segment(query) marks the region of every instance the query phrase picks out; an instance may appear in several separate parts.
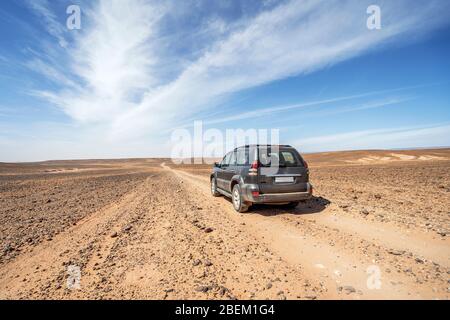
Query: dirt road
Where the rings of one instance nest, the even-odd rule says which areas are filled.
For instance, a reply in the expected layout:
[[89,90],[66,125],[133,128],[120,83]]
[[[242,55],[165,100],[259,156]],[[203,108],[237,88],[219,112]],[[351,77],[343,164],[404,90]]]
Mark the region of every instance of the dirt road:
[[[58,165],[57,177],[33,176],[33,170],[25,177],[20,175],[20,184],[9,175],[3,175],[2,204],[7,211],[3,212],[2,231],[3,254],[0,263],[0,298],[63,299],[136,299],[364,299],[449,299],[450,242],[444,229],[448,227],[448,200],[442,198],[433,217],[431,226],[421,222],[428,220],[418,214],[401,218],[402,207],[397,210],[396,197],[405,198],[388,190],[377,190],[374,182],[372,193],[362,188],[357,200],[352,192],[328,190],[325,182],[319,187],[315,198],[293,210],[270,206],[259,206],[244,214],[235,213],[228,199],[210,197],[207,171],[176,168],[167,161],[153,161],[111,164],[104,167],[84,168],[92,172],[67,172]],[[12,181],[27,193],[33,186],[45,193],[44,199],[53,192],[43,187],[59,185],[61,196],[68,192],[79,200],[92,186],[82,188],[82,192],[74,196],[73,182],[84,183],[84,176],[90,184],[95,176],[94,190],[98,193],[96,200],[82,199],[77,215],[61,213],[58,219],[56,210],[51,221],[30,222],[21,215],[15,225],[11,217],[28,211],[25,203],[20,210],[14,211],[23,200],[14,200],[14,206],[4,197]],[[61,202],[56,192],[56,200],[45,201],[41,210],[44,216],[50,206]],[[316,186],[321,183],[320,175],[328,176],[330,167],[317,170]],[[444,168],[437,177],[448,184],[448,171]],[[23,235],[36,234],[30,243]],[[30,200],[30,211],[39,200]],[[394,209],[382,202],[387,199],[394,205]],[[372,197],[373,191],[377,196],[370,201],[364,197]],[[402,203],[410,209],[414,204]],[[365,206],[364,212],[357,204]]]

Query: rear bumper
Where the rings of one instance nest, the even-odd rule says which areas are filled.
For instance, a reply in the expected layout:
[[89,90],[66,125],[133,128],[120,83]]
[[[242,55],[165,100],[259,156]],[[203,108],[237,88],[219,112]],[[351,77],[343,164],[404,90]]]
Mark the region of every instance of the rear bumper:
[[242,187],[243,192],[243,197],[246,202],[259,203],[276,203],[291,202],[305,200],[312,198],[312,185],[309,183],[307,183],[307,191],[303,192],[281,193],[259,194],[258,196],[254,196],[253,193],[259,191],[258,185],[248,184]]

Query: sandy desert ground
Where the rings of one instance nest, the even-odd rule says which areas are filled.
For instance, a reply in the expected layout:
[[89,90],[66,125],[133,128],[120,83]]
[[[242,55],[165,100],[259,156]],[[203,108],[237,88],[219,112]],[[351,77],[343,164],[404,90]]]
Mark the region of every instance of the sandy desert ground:
[[[5,299],[439,299],[450,298],[450,149],[401,151],[361,151],[313,154],[305,155],[310,164],[312,181],[316,197],[292,210],[277,206],[254,206],[248,214],[235,213],[228,199],[211,197],[209,191],[209,165],[175,165],[168,159],[145,159],[82,161],[54,161],[24,164],[0,164],[0,298]],[[67,269],[74,266],[80,269],[80,288],[66,286],[73,276]]]

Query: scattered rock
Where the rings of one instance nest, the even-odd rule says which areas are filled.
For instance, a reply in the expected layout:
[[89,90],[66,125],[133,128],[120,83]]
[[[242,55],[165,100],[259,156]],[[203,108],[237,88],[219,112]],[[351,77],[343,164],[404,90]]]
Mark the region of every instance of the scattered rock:
[[271,289],[273,285],[272,284],[271,282],[270,282],[266,284],[266,289]]
[[368,214],[369,216],[369,211],[366,209],[362,209],[360,213],[367,216]]
[[355,288],[351,286],[342,286],[338,287],[338,289],[339,292],[343,291],[347,294],[350,294],[356,292]]
[[210,286],[206,286],[202,285],[204,286],[197,286],[195,289],[195,291],[199,292],[203,292],[204,293],[208,292],[211,288]]
[[196,258],[193,262],[193,266],[197,266],[201,264],[201,260],[197,259]]
[[3,252],[5,253],[12,252],[14,249],[11,244],[6,244],[8,245],[5,245]]
[[111,238],[115,238],[119,235],[118,234],[117,232],[113,232],[111,235]]
[[208,227],[204,229],[205,234],[206,233],[210,233],[214,231],[214,229],[210,227]]
[[204,262],[205,266],[212,266],[213,264],[210,260],[206,259]]
[[422,259],[418,257],[416,258],[415,259],[416,262],[422,264],[426,262]]
[[226,294],[228,291],[229,293],[229,289],[223,286],[221,286],[219,287],[219,291],[218,293],[222,296]]
[[447,231],[441,230],[436,232],[438,233],[438,234],[444,237],[445,237],[450,233]]
[[406,252],[402,250],[389,249],[391,250],[388,250],[388,254],[389,252],[390,254],[399,256],[404,254]]
[[130,225],[128,225],[124,227],[123,231],[127,232],[131,230],[132,228],[132,226]]

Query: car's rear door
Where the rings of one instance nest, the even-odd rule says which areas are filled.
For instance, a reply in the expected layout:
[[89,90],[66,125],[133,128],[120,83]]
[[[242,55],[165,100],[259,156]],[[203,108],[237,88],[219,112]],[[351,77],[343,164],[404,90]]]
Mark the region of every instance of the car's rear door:
[[279,193],[302,192],[306,192],[308,187],[307,183],[309,180],[309,172],[302,157],[300,155],[293,147],[278,147],[274,148],[270,147],[259,147],[258,154],[260,167],[258,170],[258,182],[261,193]]
[[226,173],[228,168],[231,155],[231,153],[227,153],[229,154],[226,154],[221,162],[217,172],[217,186],[221,189],[227,191],[228,187],[226,185]]
[[230,153],[230,157],[227,168],[223,171],[224,181],[225,183],[224,190],[227,191],[231,193],[231,180],[236,173],[236,151]]

